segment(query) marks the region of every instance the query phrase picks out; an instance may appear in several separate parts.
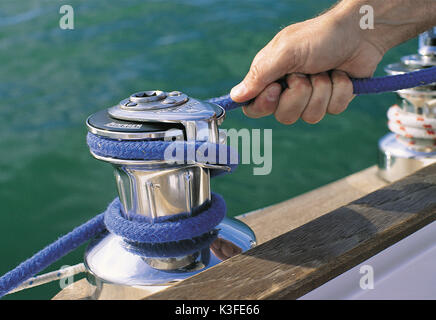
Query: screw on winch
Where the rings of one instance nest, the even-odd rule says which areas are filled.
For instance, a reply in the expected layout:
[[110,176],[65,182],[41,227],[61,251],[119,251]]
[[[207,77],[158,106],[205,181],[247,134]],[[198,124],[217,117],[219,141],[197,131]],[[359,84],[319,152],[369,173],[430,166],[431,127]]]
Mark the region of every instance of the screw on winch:
[[[419,169],[436,161],[436,83],[397,91],[398,102],[388,110],[388,116],[389,120],[388,125],[391,132],[379,140],[379,175],[384,179],[391,182],[408,175]],[[409,55],[402,58],[400,63],[388,65],[384,70],[391,75],[402,74],[436,66],[436,28],[432,28],[419,36],[419,45],[418,54]]]
[[[227,252],[239,253],[250,249],[255,243],[255,236],[248,226],[235,219],[225,217],[216,227],[190,242],[184,240],[184,246],[195,244],[195,248],[189,252],[185,251],[179,252],[173,247],[178,245],[175,241],[162,244],[135,243],[110,232],[103,235],[91,243],[86,252],[85,259],[89,282],[96,287],[94,298],[130,298],[153,285],[163,285],[182,280],[216,264],[229,257],[220,253],[219,248],[228,248]],[[158,144],[165,141],[176,141],[184,143],[195,143],[203,140],[212,144],[225,145],[225,138],[220,138],[218,127],[225,118],[225,110],[218,105],[194,99],[178,91],[166,92],[155,90],[135,93],[115,106],[91,115],[87,120],[88,131],[98,140],[97,145],[108,143],[112,145],[121,144],[132,144],[152,142]],[[139,217],[150,223],[153,228],[163,221],[169,226],[181,215],[196,217],[214,201],[210,186],[211,172],[230,170],[228,165],[203,163],[194,160],[181,163],[159,159],[126,159],[121,156],[109,156],[93,150],[90,145],[92,155],[98,159],[113,164],[120,203],[124,217],[128,220]],[[133,150],[141,154],[143,150]],[[169,230],[168,237],[173,236]]]

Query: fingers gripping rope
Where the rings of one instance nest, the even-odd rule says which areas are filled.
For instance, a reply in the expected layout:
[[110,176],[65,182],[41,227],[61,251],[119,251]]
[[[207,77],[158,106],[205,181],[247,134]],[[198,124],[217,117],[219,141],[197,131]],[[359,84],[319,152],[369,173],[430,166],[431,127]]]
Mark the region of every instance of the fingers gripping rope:
[[[353,94],[357,95],[378,93],[395,91],[415,87],[431,84],[436,82],[436,67],[432,67],[399,75],[397,75],[373,78],[362,78],[364,79],[351,78],[353,86]],[[227,110],[231,110],[249,104],[252,100],[241,103],[234,102],[228,94],[217,98],[213,98],[207,101],[221,106]]]

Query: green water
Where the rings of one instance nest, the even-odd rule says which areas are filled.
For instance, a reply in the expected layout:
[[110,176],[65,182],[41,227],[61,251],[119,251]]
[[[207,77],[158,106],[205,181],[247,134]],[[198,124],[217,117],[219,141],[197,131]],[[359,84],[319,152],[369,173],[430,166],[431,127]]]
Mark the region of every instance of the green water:
[[[145,89],[179,90],[201,99],[225,94],[245,74],[255,53],[283,26],[311,17],[329,7],[334,1],[307,0],[243,1],[206,0],[156,1],[125,0],[121,1],[86,0],[68,0],[75,10],[75,30],[69,31],[59,29],[59,8],[65,1],[44,0],[32,1],[2,0],[0,4],[0,212],[0,274],[4,273],[42,247],[104,209],[116,193],[111,167],[91,157],[86,146],[84,121],[91,113],[116,103],[133,92]],[[255,120],[245,118],[239,110],[231,112],[222,127],[229,128],[273,128],[273,170],[268,176],[252,176],[252,165],[241,166],[235,174],[214,179],[212,188],[226,198],[230,215],[236,215],[284,200],[320,186],[372,165],[376,162],[377,139],[387,132],[385,112],[395,99],[392,94],[356,98],[343,115],[327,117],[318,125],[308,125],[302,122],[292,126],[279,125],[272,117]],[[18,299],[49,298],[59,291],[59,283],[54,283],[8,297]],[[383,74],[382,66],[416,50],[416,41],[410,41],[387,54],[376,74]],[[53,270],[63,265],[71,265],[81,261],[84,247],[49,268]]]

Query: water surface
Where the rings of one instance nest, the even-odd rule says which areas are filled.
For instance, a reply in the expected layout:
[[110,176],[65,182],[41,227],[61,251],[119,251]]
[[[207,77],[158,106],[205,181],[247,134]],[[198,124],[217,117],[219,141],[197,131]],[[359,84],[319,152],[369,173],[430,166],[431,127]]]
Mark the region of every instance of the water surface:
[[[312,17],[330,6],[334,1],[306,0],[243,0],[118,1],[88,0],[69,0],[75,11],[75,30],[69,31],[59,29],[59,7],[66,2],[49,0],[31,1],[2,0],[0,6],[0,201],[0,274],[4,273],[58,237],[103,210],[116,194],[111,167],[92,158],[86,146],[84,121],[91,113],[114,104],[134,92],[146,89],[179,90],[203,99],[224,94],[244,76],[255,54],[285,25]],[[213,180],[213,190],[226,197],[229,215],[237,215],[282,201],[373,165],[376,161],[377,139],[387,132],[385,111],[394,101],[393,94],[357,97],[344,115],[327,117],[316,126],[299,122],[292,126],[281,125],[272,117],[256,120],[245,118],[240,110],[232,111],[224,123],[224,128],[273,128],[273,172],[266,176],[252,176],[252,165],[241,166],[234,174]],[[59,289],[59,283],[13,295],[16,299],[51,298]],[[410,41],[387,54],[376,74],[383,74],[382,66],[416,50],[416,41]],[[49,269],[80,262],[83,255],[83,246]]]

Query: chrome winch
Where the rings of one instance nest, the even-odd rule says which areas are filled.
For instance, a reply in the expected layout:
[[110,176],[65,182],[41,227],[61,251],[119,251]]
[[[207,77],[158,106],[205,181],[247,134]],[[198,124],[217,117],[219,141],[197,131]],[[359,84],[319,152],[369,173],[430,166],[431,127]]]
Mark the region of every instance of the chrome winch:
[[[196,248],[194,252],[179,253],[163,248],[160,253],[144,251],[141,244],[136,245],[117,235],[107,232],[90,243],[85,255],[85,263],[88,273],[88,280],[95,288],[94,297],[101,299],[113,299],[135,298],[144,296],[144,290],[149,291],[184,279],[208,268],[236,254],[246,251],[255,245],[255,236],[248,226],[236,219],[226,217],[212,230],[213,239],[206,241],[204,247]],[[89,132],[96,136],[113,141],[125,142],[146,140],[151,141],[180,141],[191,142],[205,141],[223,146],[226,142],[226,137],[218,129],[225,116],[225,111],[221,106],[191,98],[179,91],[167,92],[155,90],[135,93],[115,106],[91,115],[86,122]],[[115,178],[122,211],[128,221],[133,216],[140,216],[151,223],[162,221],[170,221],[182,214],[194,215],[211,202],[210,176],[212,171],[229,170],[229,166],[195,161],[176,162],[163,159],[151,160],[125,159],[101,155],[90,150],[94,157],[114,165]]]
[[[388,110],[388,126],[391,132],[379,140],[379,175],[384,179],[390,182],[397,180],[412,173],[417,170],[432,163],[436,162],[436,83],[432,84],[398,91],[398,102]],[[400,63],[390,64],[384,69],[388,74],[393,75],[402,74],[430,67],[436,66],[436,26],[419,36],[419,47],[418,54],[409,55],[402,58]]]

